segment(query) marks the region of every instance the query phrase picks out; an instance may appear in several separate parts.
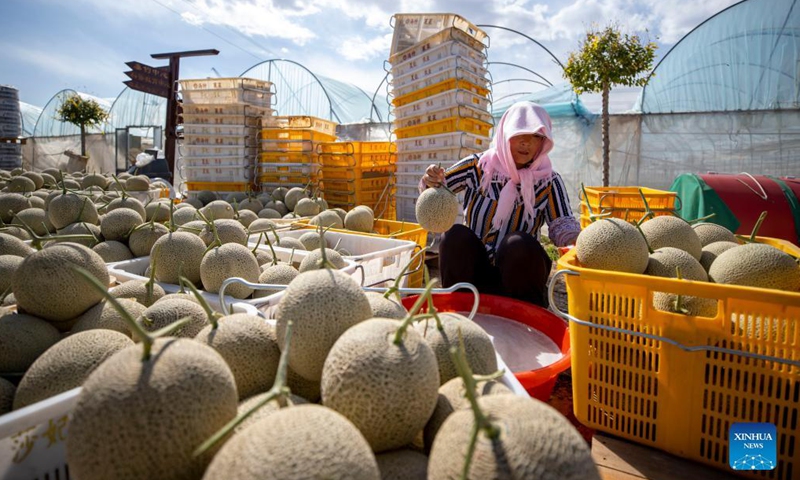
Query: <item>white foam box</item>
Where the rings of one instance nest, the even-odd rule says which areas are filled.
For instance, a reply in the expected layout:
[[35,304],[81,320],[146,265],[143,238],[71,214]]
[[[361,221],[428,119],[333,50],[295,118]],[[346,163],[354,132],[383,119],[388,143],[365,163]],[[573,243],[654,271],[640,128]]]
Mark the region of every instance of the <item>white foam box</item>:
[[[150,263],[150,258],[148,256],[125,261],[108,264],[109,275],[113,276],[121,283],[133,280],[149,280],[144,274]],[[212,309],[225,313],[221,304],[220,296],[216,293],[211,293],[199,290]],[[268,297],[252,299],[236,299],[226,295],[225,302],[229,305],[238,303],[255,306],[268,301]],[[291,255],[291,250],[279,248],[274,248],[279,261],[287,261]],[[168,293],[174,293],[180,291],[180,286],[175,284],[156,282]],[[356,270],[356,262],[345,258],[347,265],[341,270],[350,275],[354,275]],[[294,251],[293,264],[297,267],[309,252],[301,251]],[[258,248],[269,253],[269,247],[263,244]]]
[[[328,247],[332,248],[338,243],[339,247],[348,251],[352,255],[344,256],[345,260],[353,261],[358,267],[353,277],[363,285],[376,285],[392,283],[410,261],[416,249],[416,242],[405,240],[366,236],[355,233],[327,232],[325,238]],[[279,237],[288,237],[299,238],[306,233],[316,231],[311,229],[301,229],[299,230],[286,230],[278,232]],[[259,235],[251,235],[249,242],[252,247],[257,240]],[[407,286],[408,275],[401,282],[401,286]],[[270,235],[270,240],[274,239]]]

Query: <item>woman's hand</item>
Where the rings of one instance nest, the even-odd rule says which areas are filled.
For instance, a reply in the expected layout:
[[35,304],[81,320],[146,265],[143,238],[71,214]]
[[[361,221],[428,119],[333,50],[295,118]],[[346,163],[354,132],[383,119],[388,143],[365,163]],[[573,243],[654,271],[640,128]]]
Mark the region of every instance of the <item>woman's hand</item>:
[[422,179],[423,183],[428,187],[434,188],[439,187],[445,183],[445,173],[444,169],[434,164],[428,166]]

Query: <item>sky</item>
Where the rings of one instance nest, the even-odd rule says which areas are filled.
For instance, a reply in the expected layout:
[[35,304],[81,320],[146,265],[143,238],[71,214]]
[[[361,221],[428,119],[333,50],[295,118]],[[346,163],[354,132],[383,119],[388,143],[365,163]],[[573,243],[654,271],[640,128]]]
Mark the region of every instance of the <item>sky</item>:
[[[624,31],[658,43],[657,59],[699,23],[739,0],[459,0],[25,0],[0,0],[0,15],[6,28],[0,29],[0,83],[18,87],[21,101],[42,107],[61,89],[73,89],[103,98],[115,98],[124,88],[126,61],[136,61],[157,67],[166,63],[149,57],[155,53],[215,48],[221,52],[218,56],[186,58],[181,61],[181,78],[235,77],[261,61],[281,58],[299,62],[317,74],[354,84],[373,93],[385,78],[384,63],[389,57],[392,35],[391,17],[396,13],[448,12],[458,14],[475,24],[500,26],[520,31],[546,46],[563,64],[590,28],[616,24]],[[547,52],[523,37],[492,26],[483,28],[490,37],[489,61],[514,63],[534,71],[555,85],[564,81],[560,68]],[[536,91],[545,87],[531,81],[540,79],[521,69],[494,64],[489,69],[495,82],[494,98],[522,91]],[[596,95],[583,99],[591,107],[599,105]],[[636,92],[628,92],[632,102]]]

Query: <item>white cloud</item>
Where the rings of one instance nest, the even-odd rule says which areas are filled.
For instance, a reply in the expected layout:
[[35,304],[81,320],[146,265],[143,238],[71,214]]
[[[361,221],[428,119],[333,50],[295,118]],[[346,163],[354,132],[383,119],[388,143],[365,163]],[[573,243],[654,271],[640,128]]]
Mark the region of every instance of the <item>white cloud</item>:
[[687,33],[709,17],[734,4],[740,0],[707,0],[700,2],[682,0],[677,2],[673,2],[669,5],[660,0],[644,0],[644,2],[658,19],[659,40],[666,44],[672,44],[678,41]]
[[[63,78],[75,81],[95,80],[99,78],[119,78],[125,66],[110,60],[108,56],[95,56],[73,55],[63,51],[56,51],[50,46],[38,48],[7,43],[0,43],[0,49],[14,61],[31,65],[56,78]],[[119,91],[125,86],[120,83]]]
[[344,40],[336,49],[338,53],[348,60],[362,60],[381,59],[385,58],[390,48],[392,39],[392,33],[384,35],[367,40],[360,36],[351,37]]

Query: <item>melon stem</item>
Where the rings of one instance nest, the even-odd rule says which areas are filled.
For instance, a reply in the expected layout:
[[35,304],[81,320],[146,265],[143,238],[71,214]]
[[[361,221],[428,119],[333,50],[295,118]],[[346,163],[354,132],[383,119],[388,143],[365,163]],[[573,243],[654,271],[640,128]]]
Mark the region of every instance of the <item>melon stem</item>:
[[[116,182],[120,189],[121,194],[121,198],[124,200],[127,196],[127,192],[124,187],[121,183],[116,175],[112,175],[113,180]],[[63,175],[62,173],[62,177],[63,179]]]
[[485,375],[472,375],[476,383],[485,382],[496,380],[500,378],[505,374],[505,370],[499,370],[491,374]]
[[654,251],[651,247],[645,235],[642,230],[639,222],[638,222],[634,224],[644,240],[648,249],[649,253],[653,255]]
[[16,214],[12,215],[20,222],[20,226],[31,236],[31,246],[38,250],[42,250],[42,242],[46,241],[57,240],[93,240],[98,243],[97,238],[90,230],[88,234],[77,234],[55,235],[40,236],[33,232],[29,225]]
[[272,244],[269,239],[267,232],[261,232],[272,254],[272,264],[273,266],[278,264],[278,261],[277,256]]
[[184,277],[179,277],[179,283],[184,286],[188,287],[191,292],[195,297],[200,305],[204,310],[208,320],[214,330],[218,329],[218,321],[222,316],[221,314],[212,310],[205,299],[191,282]]
[[416,260],[420,255],[424,255],[428,248],[424,246],[421,250],[412,256],[407,264],[403,268],[396,278],[393,284],[384,294],[384,298],[388,299],[392,294],[396,294],[398,301],[400,300],[399,290],[402,279],[407,273],[411,266]]
[[327,248],[327,245],[324,239],[324,233],[328,228],[323,229],[321,225],[319,226],[319,230],[321,249],[320,247],[321,253],[321,267],[330,269],[335,271],[336,267],[328,260],[326,252]]
[[753,229],[749,238],[749,243],[756,243],[756,238],[759,231],[767,215],[767,211],[763,211],[760,215]]
[[411,324],[418,319],[416,313],[418,312],[422,305],[430,295],[431,290],[432,290],[438,281],[434,280],[427,285],[424,292],[418,297],[409,311],[408,315],[397,329],[393,341],[394,345],[399,345],[402,343],[403,337],[406,331]]
[[647,220],[655,216],[651,209],[641,188],[638,191],[642,200],[644,204],[646,213],[637,223],[640,224]]
[[214,238],[212,242],[208,246],[204,252],[203,257],[210,251],[215,248],[223,246],[218,234],[216,226],[213,221],[207,224],[207,228],[210,228],[212,232]]
[[273,385],[262,400],[245,412],[237,416],[200,445],[193,453],[194,457],[201,456],[216,445],[233,432],[234,429],[255,412],[271,401],[277,399],[279,403],[280,408],[284,408],[286,399],[291,393],[290,389],[286,386],[288,367],[288,355],[293,327],[293,321],[288,321],[286,327],[284,348],[281,352],[278,368],[275,381]]
[[[170,202],[169,221],[169,225],[168,227],[170,232],[174,232],[175,230],[174,217],[174,203],[171,199]],[[151,219],[151,228],[153,228],[153,224],[152,223],[155,218],[155,214]]]
[[[674,304],[675,311],[683,314],[687,316],[690,312],[683,307],[683,297],[681,294],[677,294]],[[676,266],[676,274],[678,281],[683,279],[680,266]]]
[[706,216],[695,219],[687,222],[691,225],[693,225],[704,221],[712,218],[717,214],[715,213],[711,213],[711,214]]
[[[146,289],[145,303],[150,304],[153,299],[153,294],[155,279],[156,265],[157,259],[157,255],[155,256],[151,256],[150,269],[150,273],[149,278],[145,285]],[[159,252],[161,248],[161,245],[159,245]]]
[[459,343],[459,347],[450,347],[450,355],[458,373],[464,383],[465,389],[465,396],[469,402],[474,415],[474,423],[471,432],[470,441],[465,458],[465,462],[461,477],[463,479],[467,479],[474,454],[478,435],[482,429],[490,439],[494,439],[498,437],[500,432],[490,421],[483,412],[478,404],[476,395],[477,385],[475,378],[466,358],[463,338],[460,327],[458,331]]
[[174,331],[183,326],[191,321],[191,317],[185,317],[165,327],[154,332],[148,332],[137,323],[130,314],[118,301],[118,300],[109,294],[106,286],[102,285],[100,281],[90,272],[80,267],[74,266],[72,268],[87,280],[90,286],[103,295],[105,299],[109,302],[120,315],[134,334],[141,341],[143,348],[142,362],[150,359],[152,345],[156,339]]

